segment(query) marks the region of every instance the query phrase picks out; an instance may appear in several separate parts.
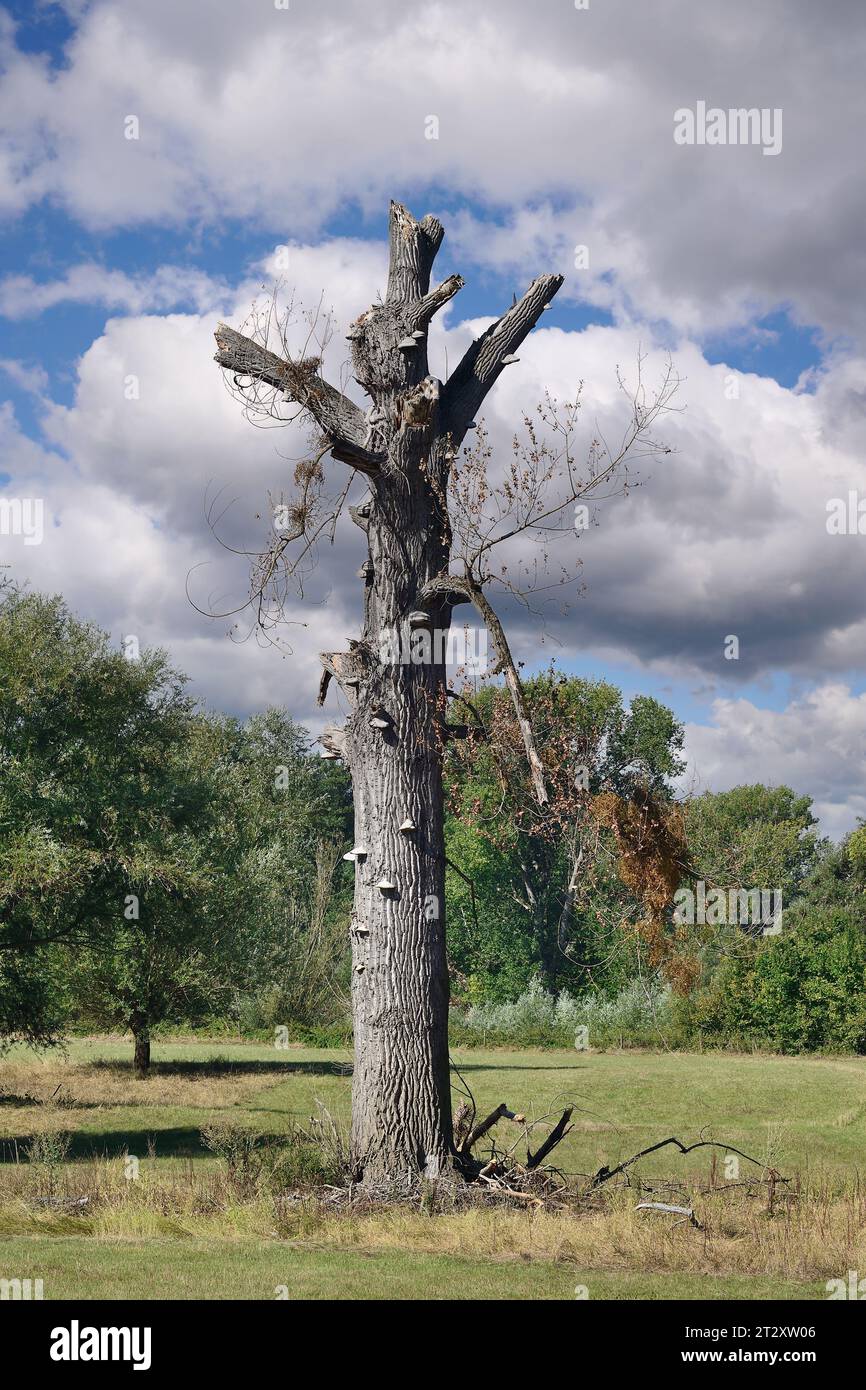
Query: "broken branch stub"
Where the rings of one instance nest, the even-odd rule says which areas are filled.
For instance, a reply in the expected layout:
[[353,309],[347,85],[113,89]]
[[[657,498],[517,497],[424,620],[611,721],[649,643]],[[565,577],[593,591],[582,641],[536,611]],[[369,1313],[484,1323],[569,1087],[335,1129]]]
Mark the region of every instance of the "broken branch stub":
[[528,1150],[527,1155],[527,1169],[531,1171],[539,1166],[545,1160],[548,1155],[561,1141],[570,1130],[569,1122],[573,1111],[572,1107],[568,1107],[564,1112],[557,1124],[534,1155]]

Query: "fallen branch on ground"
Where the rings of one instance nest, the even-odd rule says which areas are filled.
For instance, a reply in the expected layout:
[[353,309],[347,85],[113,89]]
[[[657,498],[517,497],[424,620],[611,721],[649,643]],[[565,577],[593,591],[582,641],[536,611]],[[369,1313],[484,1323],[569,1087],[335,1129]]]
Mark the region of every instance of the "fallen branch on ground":
[[692,1208],[656,1202],[646,1202],[637,1204],[635,1211],[642,1211],[647,1210],[679,1215],[688,1219],[695,1228],[702,1230],[703,1228],[697,1220]]
[[[766,1169],[767,1165],[732,1146],[719,1141],[700,1140],[690,1145],[685,1145],[675,1137],[669,1137],[642,1150],[627,1160],[613,1168],[602,1166],[594,1176],[589,1186],[590,1191],[608,1181],[615,1176],[624,1172],[640,1159],[665,1147],[673,1145],[684,1155],[703,1147],[718,1148],[742,1158],[760,1168]],[[777,1176],[776,1181],[787,1183],[789,1179]]]

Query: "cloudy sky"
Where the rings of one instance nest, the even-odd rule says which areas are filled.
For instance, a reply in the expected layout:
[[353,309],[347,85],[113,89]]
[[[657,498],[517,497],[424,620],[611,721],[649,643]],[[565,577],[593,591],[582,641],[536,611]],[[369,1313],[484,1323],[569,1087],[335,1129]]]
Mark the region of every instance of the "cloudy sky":
[[[316,651],[341,647],[359,624],[360,532],[343,529],[289,614],[291,656],[229,639],[230,620],[206,620],[191,602],[220,611],[242,596],[247,573],[216,544],[204,519],[208,497],[229,503],[224,532],[235,544],[258,544],[268,493],[279,493],[305,444],[296,427],[258,431],[244,420],[212,360],[215,322],[243,323],[253,299],[283,276],[301,307],[332,309],[336,327],[324,370],[336,382],[344,366],[345,326],[384,289],[388,199],[437,214],[447,229],[435,274],[461,272],[468,282],[431,334],[431,369],[443,378],[472,338],[542,271],[561,270],[567,279],[552,309],[488,399],[484,416],[499,447],[546,388],[566,398],[582,380],[586,430],[617,423],[616,368],[629,375],[641,351],[651,380],[670,351],[683,384],[662,432],[673,453],[641,471],[643,486],[606,504],[586,535],[563,537],[562,564],[581,560],[583,589],[567,612],[511,613],[515,647],[529,670],[548,662],[667,700],[687,724],[690,787],[720,789],[748,780],[782,781],[812,795],[826,831],[840,835],[866,812],[866,514],[859,534],[856,507],[866,496],[866,187],[861,146],[866,119],[866,12],[856,0],[731,0],[723,6],[681,1],[453,0],[416,6],[389,0],[149,0],[0,4],[0,249],[0,499],[44,499],[45,538],[36,546],[6,522],[0,560],[13,579],[56,592],[113,633],[167,648],[209,705],[244,713],[276,701],[318,730]],[[753,142],[677,141],[678,111],[764,111]],[[827,530],[833,498],[846,501],[845,525]],[[725,659],[728,636],[739,638],[739,659]]]

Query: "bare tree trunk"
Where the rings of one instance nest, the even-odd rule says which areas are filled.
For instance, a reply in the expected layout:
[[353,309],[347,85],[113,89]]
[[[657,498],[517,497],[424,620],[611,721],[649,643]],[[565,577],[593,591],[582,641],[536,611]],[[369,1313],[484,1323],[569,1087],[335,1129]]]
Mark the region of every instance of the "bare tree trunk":
[[[391,738],[370,727],[360,715],[349,732],[347,752],[355,794],[357,843],[370,849],[367,857],[358,860],[352,931],[353,980],[352,987],[355,1057],[353,1088],[352,1147],[357,1174],[366,1181],[417,1175],[438,1176],[447,1165],[451,1151],[451,1106],[447,1034],[449,989],[445,946],[443,796],[433,703],[440,673],[407,666],[394,673],[392,691],[382,690],[383,703],[391,697],[398,715]],[[400,823],[410,819],[419,828],[401,832]]]
[[359,319],[353,346],[355,374],[374,399],[378,441],[387,447],[388,465],[371,479],[371,499],[362,518],[369,545],[360,681],[346,730],[345,753],[355,790],[356,844],[368,852],[356,859],[356,885],[352,931],[355,1050],[352,1145],[355,1167],[366,1182],[440,1173],[448,1166],[453,1147],[447,1033],[449,991],[445,944],[444,881],[445,863],[441,750],[446,668],[433,633],[444,637],[450,622],[450,603],[443,597],[427,607],[428,620],[423,629],[410,626],[410,614],[419,612],[421,586],[447,568],[450,536],[446,505],[448,447],[439,429],[439,382],[426,376],[426,320],[420,308],[443,229],[432,217],[419,224],[395,204],[391,218],[391,266],[387,299]]
[[134,1055],[133,1060],[134,1074],[137,1079],[145,1079],[149,1073],[151,1058],[151,1051],[149,1023],[145,1015],[137,1011],[130,1019],[130,1027],[133,1034],[134,1046]]
[[[347,652],[324,653],[320,704],[334,678],[353,708],[345,729],[328,730],[321,738],[330,754],[346,757],[354,788],[356,827],[356,880],[352,929],[354,1049],[352,1148],[356,1178],[368,1183],[443,1173],[454,1160],[447,1043],[448,983],[445,943],[445,868],[442,743],[445,736],[446,676],[443,648],[454,604],[472,598],[448,573],[451,543],[447,495],[450,464],[486,395],[563,281],[560,275],[543,276],[473,343],[445,385],[427,372],[427,331],[434,314],[460,290],[464,281],[455,274],[430,291],[430,274],[444,231],[432,215],[417,222],[401,204],[391,203],[389,276],[386,297],[360,316],[351,329],[354,377],[373,402],[366,414],[321,378],[318,359],[289,363],[224,324],[217,329],[217,362],[237,378],[261,381],[300,403],[318,425],[333,456],[367,476],[371,495],[350,513],[367,534],[363,633]],[[493,634],[501,659],[508,651],[499,627]],[[540,766],[532,765],[540,800],[545,798]]]

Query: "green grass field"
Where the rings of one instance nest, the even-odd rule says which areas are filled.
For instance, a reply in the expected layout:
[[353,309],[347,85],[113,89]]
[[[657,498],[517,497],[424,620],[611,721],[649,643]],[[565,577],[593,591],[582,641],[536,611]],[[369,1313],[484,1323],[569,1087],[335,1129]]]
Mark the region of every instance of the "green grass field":
[[[327,1108],[340,1126],[348,1122],[351,1076],[349,1054],[221,1041],[156,1043],[153,1076],[137,1083],[131,1074],[126,1040],[74,1040],[65,1054],[15,1049],[0,1062],[0,1277],[42,1277],[47,1297],[275,1298],[280,1287],[292,1298],[437,1298],[571,1299],[581,1284],[592,1298],[823,1298],[825,1280],[866,1262],[862,1246],[866,1204],[856,1172],[866,1148],[866,1059],[624,1053],[466,1051],[453,1058],[482,1112],[501,1101],[533,1118],[574,1105],[574,1128],[555,1154],[563,1171],[588,1174],[615,1164],[664,1137],[717,1139],[796,1179],[803,1195],[768,1214],[753,1197],[708,1206],[703,1231],[634,1213],[634,1195],[621,1192],[604,1212],[572,1216],[496,1211],[438,1215],[405,1212],[339,1219],[310,1212],[309,1203],[277,1214],[267,1201],[219,1202],[201,1185],[218,1174],[219,1162],[201,1143],[201,1127],[218,1117],[276,1136]],[[70,1134],[67,1159],[49,1173],[50,1191],[73,1197],[81,1187],[92,1193],[86,1212],[70,1216],[43,1197],[47,1169],[25,1161],[33,1135]],[[709,1180],[711,1149],[684,1156],[669,1148],[640,1162],[641,1178],[670,1178],[696,1186]],[[139,1158],[139,1182],[123,1183],[123,1163],[128,1153]],[[500,1140],[519,1139],[520,1130],[502,1122]]]
[[0,1270],[38,1271],[44,1282],[46,1299],[272,1299],[455,1300],[574,1300],[581,1286],[592,1300],[739,1299],[804,1299],[822,1297],[823,1284],[781,1281],[774,1277],[714,1277],[697,1280],[691,1275],[600,1271],[560,1261],[483,1260],[405,1251],[324,1250],[276,1243],[262,1248],[260,1241],[144,1240],[97,1244],[74,1237],[0,1239]]

